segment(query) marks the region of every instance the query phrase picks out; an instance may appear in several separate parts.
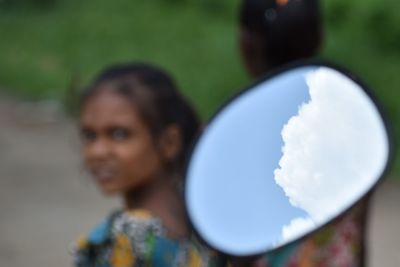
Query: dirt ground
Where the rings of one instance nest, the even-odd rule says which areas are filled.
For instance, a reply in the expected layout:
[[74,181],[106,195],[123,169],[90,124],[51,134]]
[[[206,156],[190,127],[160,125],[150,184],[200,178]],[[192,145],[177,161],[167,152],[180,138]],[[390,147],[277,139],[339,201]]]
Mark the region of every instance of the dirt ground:
[[[79,145],[73,122],[64,118],[53,103],[42,103],[38,105],[30,103],[24,103],[0,96],[0,262],[0,266],[13,267],[38,266],[42,267],[59,266],[71,266],[71,260],[68,251],[72,241],[99,221],[113,207],[117,205],[117,200],[105,198],[98,193],[82,169],[80,162]],[[379,188],[374,198],[370,221],[369,239],[369,267],[400,267],[400,253],[396,244],[400,237],[400,214],[400,183],[388,179]]]

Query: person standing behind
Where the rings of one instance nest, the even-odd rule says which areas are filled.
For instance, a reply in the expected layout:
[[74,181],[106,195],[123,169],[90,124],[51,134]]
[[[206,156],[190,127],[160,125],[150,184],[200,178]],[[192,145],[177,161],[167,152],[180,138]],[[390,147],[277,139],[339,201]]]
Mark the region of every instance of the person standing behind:
[[[298,60],[311,58],[317,55],[321,47],[323,36],[322,21],[319,0],[241,0],[239,19],[240,24],[239,39],[240,54],[245,68],[252,78],[256,79],[275,69]],[[247,266],[298,267],[308,266],[341,267],[356,267],[364,266],[365,258],[365,232],[366,218],[369,195],[362,202],[326,226],[307,237],[270,253],[250,262],[242,262],[233,266]]]
[[241,4],[239,18],[240,25],[239,32],[239,43],[241,58],[249,74],[254,78],[258,77],[275,68],[291,62],[316,56],[321,46],[323,37],[319,1],[317,0],[243,0]]

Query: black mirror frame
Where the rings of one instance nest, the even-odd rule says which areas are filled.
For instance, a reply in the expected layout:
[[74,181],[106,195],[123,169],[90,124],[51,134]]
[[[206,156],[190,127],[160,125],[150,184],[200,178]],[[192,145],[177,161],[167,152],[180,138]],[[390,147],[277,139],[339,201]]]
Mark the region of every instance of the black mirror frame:
[[349,212],[362,201],[370,196],[380,183],[384,180],[391,168],[395,154],[395,149],[392,129],[383,108],[370,88],[356,76],[346,69],[342,67],[323,60],[311,59],[313,60],[301,60],[281,67],[263,76],[255,82],[251,84],[231,97],[217,109],[217,110],[208,121],[206,125],[212,123],[217,116],[230,104],[243,94],[264,82],[291,70],[302,67],[327,67],[339,72],[361,87],[361,88],[372,101],[375,105],[385,127],[388,139],[388,160],[384,170],[373,186],[366,192],[364,196],[351,205],[341,213],[335,216],[315,229],[293,240],[288,243],[282,244],[270,250],[267,250],[261,253],[243,256],[232,255],[219,250],[205,240],[201,236],[194,226],[188,211],[186,191],[186,187],[188,171],[192,154],[201,137],[201,132],[198,136],[197,139],[191,147],[189,155],[186,160],[184,167],[184,175],[183,194],[185,205],[185,211],[189,222],[190,228],[198,240],[202,242],[212,249],[219,252],[222,256],[246,259],[256,258],[267,253],[272,253],[292,243],[300,242]]

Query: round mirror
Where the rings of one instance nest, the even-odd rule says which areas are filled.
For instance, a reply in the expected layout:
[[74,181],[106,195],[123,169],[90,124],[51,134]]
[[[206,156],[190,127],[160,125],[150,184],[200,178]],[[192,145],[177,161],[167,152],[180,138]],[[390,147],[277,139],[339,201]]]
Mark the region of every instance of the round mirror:
[[212,119],[195,146],[187,168],[185,190],[185,197],[189,217],[195,230],[205,242],[216,249],[229,255],[246,256],[263,253],[298,239],[322,226],[348,209],[372,189],[385,171],[390,156],[390,144],[386,125],[378,108],[362,86],[344,73],[329,65],[300,65],[281,72],[258,83],[230,101]]

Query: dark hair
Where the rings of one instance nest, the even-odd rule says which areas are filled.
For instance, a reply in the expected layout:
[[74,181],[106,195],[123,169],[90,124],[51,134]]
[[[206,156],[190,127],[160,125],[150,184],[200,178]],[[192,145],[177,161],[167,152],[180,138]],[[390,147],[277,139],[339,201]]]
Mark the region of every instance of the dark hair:
[[173,165],[176,167],[181,167],[190,149],[193,142],[200,130],[200,122],[196,113],[185,99],[177,90],[174,82],[166,72],[159,68],[147,64],[139,63],[132,63],[134,64],[117,65],[109,67],[98,75],[93,82],[82,95],[80,104],[81,110],[88,101],[95,95],[105,89],[110,90],[131,100],[137,108],[143,120],[149,128],[154,140],[163,133],[168,125],[175,124],[180,128],[182,139],[182,148],[176,160]]
[[256,34],[262,39],[267,57],[268,63],[272,68],[289,62],[295,60],[315,56],[319,48],[322,37],[322,30],[319,1],[317,0],[243,0],[240,9],[240,22],[241,26],[251,33]]

